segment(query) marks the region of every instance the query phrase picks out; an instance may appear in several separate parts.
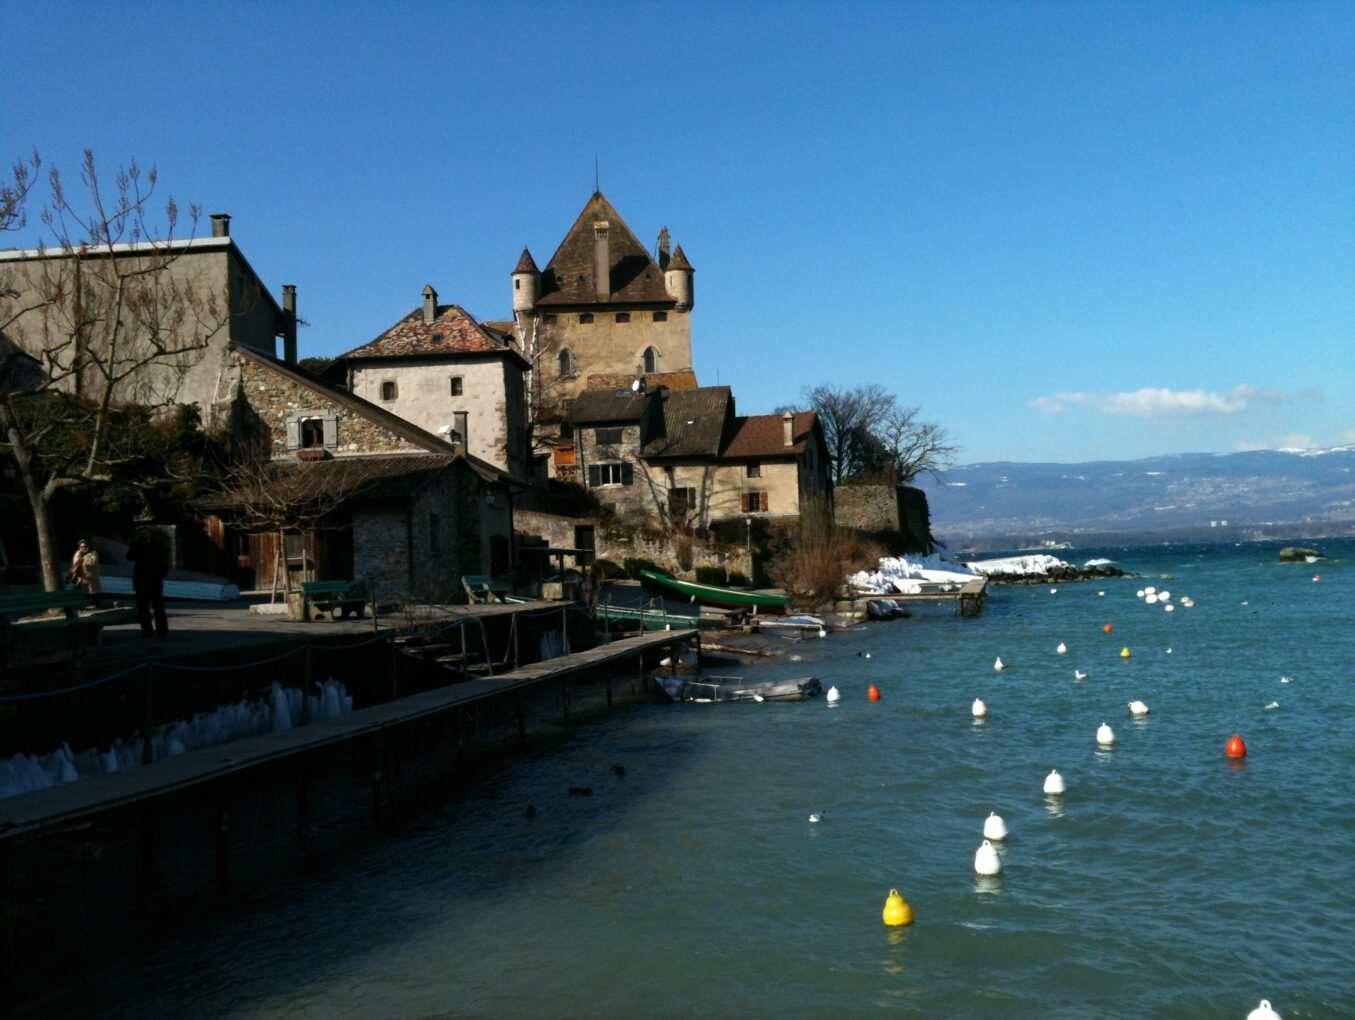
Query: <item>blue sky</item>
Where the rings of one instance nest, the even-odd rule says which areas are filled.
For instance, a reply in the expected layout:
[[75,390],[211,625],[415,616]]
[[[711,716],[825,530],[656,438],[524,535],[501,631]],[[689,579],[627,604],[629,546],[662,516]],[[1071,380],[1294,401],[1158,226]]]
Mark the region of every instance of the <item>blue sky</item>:
[[666,224],[697,268],[693,347],[700,381],[733,385],[741,413],[767,412],[815,384],[878,382],[949,429],[963,461],[1124,459],[1162,453],[1355,443],[1355,3],[306,4],[52,3],[9,6],[6,19],[16,39],[1,69],[0,155],[11,160],[35,148],[74,178],[82,148],[92,147],[107,173],[130,157],[155,166],[177,200],[233,214],[232,233],[271,289],[298,284],[302,355],[332,355],[367,341],[416,305],[425,282],[482,319],[510,317],[510,271],[525,244],[543,266],[592,191],[596,156],[603,190],[646,244]]

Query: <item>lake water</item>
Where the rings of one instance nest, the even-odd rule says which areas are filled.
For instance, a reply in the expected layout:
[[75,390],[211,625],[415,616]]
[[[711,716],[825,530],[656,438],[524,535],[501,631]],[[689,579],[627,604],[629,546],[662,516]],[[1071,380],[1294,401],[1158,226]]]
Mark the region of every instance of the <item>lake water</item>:
[[[1244,1017],[1264,996],[1287,1018],[1355,1016],[1355,811],[1355,541],[1319,543],[1336,558],[1314,565],[1278,564],[1275,545],[1071,551],[1069,559],[1108,554],[1141,578],[995,590],[982,617],[965,620],[941,610],[801,644],[773,641],[784,655],[748,675],[816,675],[842,690],[842,704],[642,705],[582,727],[553,747],[499,766],[469,794],[286,893],[214,919],[76,987],[62,1008],[104,1016],[323,1017]],[[1003,815],[1011,832],[999,879],[977,879],[972,862],[990,809]],[[912,927],[885,928],[880,913],[890,888],[898,888],[917,913]],[[1134,596],[1149,583],[1198,602],[1169,613]],[[1041,787],[1051,767],[1066,777],[1068,794],[1051,801]],[[1099,750],[1094,735],[1103,720],[1116,730],[1114,750]],[[1235,731],[1250,751],[1242,763],[1223,756]],[[1146,720],[1132,720],[1125,704],[1138,697],[1152,708]],[[987,722],[971,720],[973,698],[987,701]]]

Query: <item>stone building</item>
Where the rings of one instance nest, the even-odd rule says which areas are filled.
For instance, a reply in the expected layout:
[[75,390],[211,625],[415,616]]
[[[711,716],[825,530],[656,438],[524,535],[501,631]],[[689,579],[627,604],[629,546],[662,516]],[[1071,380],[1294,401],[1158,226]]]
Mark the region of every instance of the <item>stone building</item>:
[[261,500],[244,484],[217,499],[217,518],[208,522],[208,532],[258,587],[271,587],[280,560],[292,580],[367,578],[422,598],[453,599],[461,595],[460,577],[466,574],[506,573],[510,566],[513,479],[498,468],[389,411],[311,373],[244,347],[230,349],[213,412],[240,440],[257,442],[269,474],[262,489],[282,501],[323,495],[326,514],[314,527],[292,529],[284,538],[280,557],[275,532],[256,528],[248,534],[228,522],[240,519],[246,500]]
[[326,374],[343,382],[352,393],[403,418],[425,430],[463,443],[469,453],[518,478],[529,477],[529,465],[524,376],[528,363],[506,335],[477,321],[457,304],[438,304],[438,295],[431,285],[424,287],[422,304],[368,343],[339,356]]
[[691,315],[694,302],[694,270],[680,245],[673,249],[666,227],[660,233],[652,256],[604,195],[595,191],[543,270],[525,248],[512,273],[514,326],[520,347],[530,364],[528,381],[531,418],[547,451],[557,438],[567,450],[570,430],[558,426],[569,419],[569,405],[594,376],[623,376],[628,382],[640,376],[651,386],[692,384]]
[[[115,301],[137,310],[138,321],[131,334],[136,347],[130,357],[147,359],[142,369],[129,373],[115,391],[115,400],[146,404],[195,403],[207,411],[231,346],[274,357],[281,337],[284,361],[296,362],[296,287],[284,285],[281,305],[273,298],[229,233],[230,215],[211,216],[212,236],[153,242],[122,243],[70,252],[59,248],[0,251],[0,317],[10,341],[31,355],[69,391],[99,399],[99,375],[90,360],[104,361],[120,374],[129,367],[128,355],[99,349],[105,329],[85,326],[76,338],[74,322],[81,318],[71,306],[78,296],[86,319],[104,319]],[[90,368],[69,372],[78,344],[91,346],[79,355]],[[43,297],[60,293],[63,297],[49,308],[35,307]],[[111,293],[120,280],[121,295]],[[17,309],[29,309],[11,320]]]
[[573,403],[573,420],[580,481],[623,521],[681,531],[703,529],[718,521],[739,518],[792,518],[798,516],[807,499],[829,495],[828,457],[821,427],[814,412],[778,415],[737,416],[731,389],[722,386],[682,390],[636,388],[583,391]]

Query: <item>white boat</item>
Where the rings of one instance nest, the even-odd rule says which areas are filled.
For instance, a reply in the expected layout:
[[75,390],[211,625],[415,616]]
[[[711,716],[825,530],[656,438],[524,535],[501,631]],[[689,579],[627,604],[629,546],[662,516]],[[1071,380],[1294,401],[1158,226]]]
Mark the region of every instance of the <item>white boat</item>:
[[799,701],[817,697],[823,690],[818,678],[806,677],[785,680],[749,681],[741,676],[707,675],[688,676],[657,675],[655,679],[660,691],[673,701],[705,703],[728,702]]

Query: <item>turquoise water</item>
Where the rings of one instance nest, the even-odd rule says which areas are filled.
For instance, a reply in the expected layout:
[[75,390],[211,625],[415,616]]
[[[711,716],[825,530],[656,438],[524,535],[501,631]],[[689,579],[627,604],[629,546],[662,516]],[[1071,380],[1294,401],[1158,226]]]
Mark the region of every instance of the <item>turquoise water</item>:
[[[772,642],[785,653],[765,674],[814,674],[843,691],[843,703],[636,707],[579,730],[549,751],[505,764],[471,793],[306,885],[191,932],[114,973],[94,976],[76,1008],[111,1016],[329,1017],[356,1016],[1244,1017],[1264,996],[1288,1019],[1355,1015],[1355,824],[1349,792],[1355,779],[1355,543],[1324,543],[1337,559],[1312,566],[1278,564],[1275,545],[1074,552],[1110,555],[1143,577],[1069,585],[998,588],[982,618],[963,621],[942,610],[800,644]],[[1003,814],[1011,831],[1000,879],[977,879],[972,864],[989,810]],[[894,886],[917,912],[913,927],[886,929],[880,909]],[[1170,614],[1134,596],[1147,583],[1197,601]],[[1041,784],[1052,767],[1068,780],[1066,797],[1046,799]],[[1242,764],[1224,758],[1224,743],[1237,731],[1250,751]],[[1098,750],[1094,734],[1103,720],[1116,730],[1114,750]],[[1125,703],[1139,697],[1152,708],[1146,720],[1132,720]],[[975,696],[990,707],[985,724],[970,719]],[[569,797],[569,786],[592,786],[592,798]],[[865,699],[872,681],[884,692],[879,704]]]

